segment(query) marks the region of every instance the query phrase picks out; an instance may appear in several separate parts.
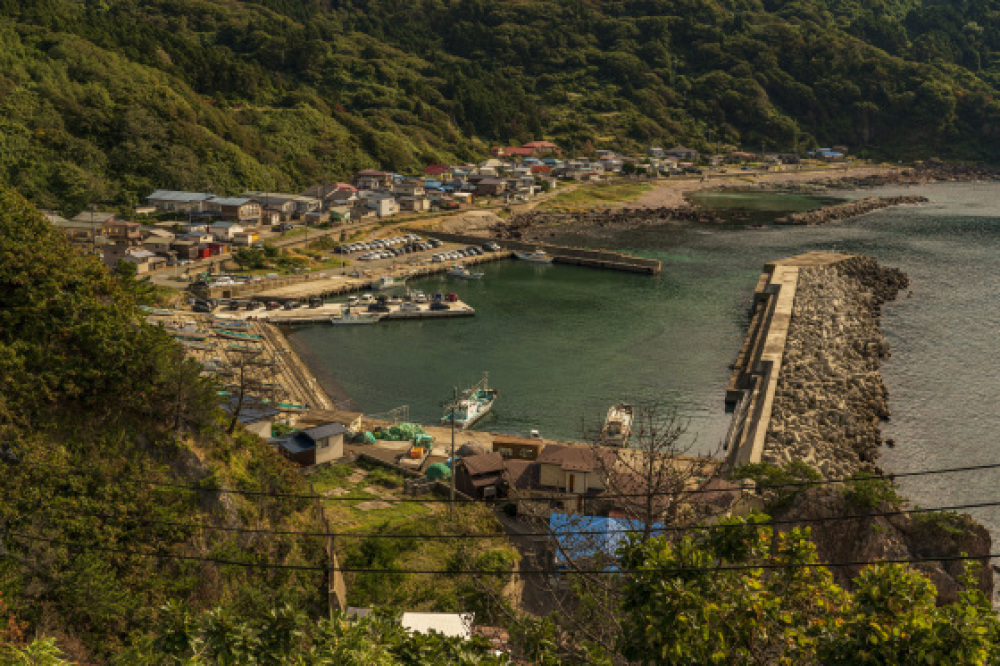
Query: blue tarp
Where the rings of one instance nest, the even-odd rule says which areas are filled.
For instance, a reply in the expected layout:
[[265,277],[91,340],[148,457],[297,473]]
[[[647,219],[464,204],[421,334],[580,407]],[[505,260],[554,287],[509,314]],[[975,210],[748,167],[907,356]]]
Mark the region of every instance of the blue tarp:
[[[615,559],[618,548],[632,536],[642,531],[645,522],[627,519],[554,513],[550,515],[550,532],[559,544],[555,554],[555,563],[559,569],[570,559],[576,561],[594,557]],[[663,523],[655,523],[653,529],[663,528]],[[614,565],[607,570],[617,570]]]

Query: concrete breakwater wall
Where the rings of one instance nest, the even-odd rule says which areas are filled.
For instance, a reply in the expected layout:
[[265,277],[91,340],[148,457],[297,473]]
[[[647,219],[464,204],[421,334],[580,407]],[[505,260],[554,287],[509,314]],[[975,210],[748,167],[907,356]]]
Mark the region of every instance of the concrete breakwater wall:
[[[508,239],[500,239],[495,241],[507,251],[532,252],[539,247],[553,256],[555,263],[562,263],[630,272],[650,274],[660,274],[662,266],[659,260],[634,256],[615,252],[570,247],[541,242],[531,242]],[[431,234],[437,238],[449,242],[479,245],[485,240],[481,237],[435,231]]]
[[824,207],[816,210],[793,214],[775,220],[775,224],[784,225],[818,225],[859,216],[886,207],[901,205],[925,203],[929,200],[922,196],[908,196],[870,197],[856,201]]
[[887,351],[879,325],[880,306],[907,286],[907,277],[898,270],[883,268],[872,258],[829,253],[810,253],[769,264],[756,289],[750,329],[725,397],[734,407],[733,423],[727,436],[728,462],[732,466],[761,461],[781,465],[794,460],[811,465],[827,478],[842,477],[874,464],[881,441],[878,422],[889,415],[886,390],[878,370]]

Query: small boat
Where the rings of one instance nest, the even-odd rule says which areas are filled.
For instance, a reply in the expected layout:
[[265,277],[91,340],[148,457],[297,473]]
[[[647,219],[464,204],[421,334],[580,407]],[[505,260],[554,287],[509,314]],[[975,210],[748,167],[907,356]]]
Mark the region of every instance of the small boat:
[[215,349],[215,344],[194,341],[184,340],[183,339],[179,341],[186,347],[191,349],[206,350],[210,350]]
[[229,339],[249,341],[257,341],[261,340],[261,336],[256,334],[243,333],[221,329],[213,329],[213,332],[217,335]]
[[546,252],[542,248],[537,248],[533,253],[516,253],[517,257],[522,260],[534,263],[552,263],[554,258],[554,257]]
[[351,325],[374,324],[378,322],[384,315],[380,313],[367,312],[355,313],[345,308],[340,317],[332,317],[330,321],[332,325]]
[[405,280],[396,281],[394,277],[386,275],[388,276],[383,276],[377,281],[372,283],[372,289],[385,290],[405,286]]
[[213,325],[228,328],[248,328],[253,325],[249,322],[240,320],[218,319],[213,319]]
[[459,264],[447,272],[448,276],[466,280],[483,279],[484,273],[480,272],[471,272],[465,265]]
[[634,412],[632,405],[625,403],[615,403],[609,410],[604,426],[601,432],[601,443],[607,446],[625,447],[631,434]]
[[227,346],[231,349],[243,352],[257,354],[261,353],[265,350],[261,347],[257,347],[249,345],[243,345],[236,343],[229,343]]
[[473,387],[463,392],[463,396],[454,403],[453,410],[445,414],[441,419],[442,425],[451,425],[453,416],[455,427],[462,429],[467,429],[488,413],[499,394],[497,390],[488,387],[488,374],[484,373],[483,379]]
[[175,337],[187,340],[200,341],[206,340],[208,337],[208,333],[195,330],[190,330],[174,329],[169,332]]

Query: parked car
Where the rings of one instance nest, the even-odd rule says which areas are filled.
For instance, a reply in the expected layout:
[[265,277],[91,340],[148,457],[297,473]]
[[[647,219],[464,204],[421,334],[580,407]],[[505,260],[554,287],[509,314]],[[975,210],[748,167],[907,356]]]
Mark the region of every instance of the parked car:
[[449,310],[450,306],[446,303],[442,301],[434,301],[428,308],[433,311],[445,310]]
[[375,312],[386,313],[390,312],[390,306],[380,303],[373,303],[367,307],[367,312]]
[[452,302],[456,302],[459,300],[457,294],[454,292],[450,292],[445,297],[447,301]]

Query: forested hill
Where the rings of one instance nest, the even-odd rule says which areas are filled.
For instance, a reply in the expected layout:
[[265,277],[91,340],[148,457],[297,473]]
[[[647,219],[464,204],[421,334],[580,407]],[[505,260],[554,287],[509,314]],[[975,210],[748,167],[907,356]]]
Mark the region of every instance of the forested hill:
[[736,147],[782,151],[845,143],[856,153],[893,158],[999,159],[1000,108],[994,98],[1000,79],[1000,0],[619,0],[413,0],[0,0],[0,176],[38,203],[74,212],[92,201],[133,202],[158,186],[237,192],[246,188],[293,189],[372,166],[408,172],[429,163],[480,158],[489,146],[546,137],[572,149],[641,147],[682,143],[707,151]]
[[200,376],[201,368],[162,328],[144,323],[136,304],[148,286],[125,274],[110,274],[96,258],[76,253],[62,231],[53,227],[21,197],[0,186],[0,663],[55,663],[41,660],[10,661],[7,649],[19,639],[42,635],[57,638],[66,656],[81,664],[160,663],[154,638],[175,610],[190,614],[218,606],[229,612],[261,617],[286,603],[303,612],[323,608],[324,540],[270,533],[321,530],[314,502],[297,496],[311,491],[294,469],[257,436],[242,431],[228,436],[214,383]]

